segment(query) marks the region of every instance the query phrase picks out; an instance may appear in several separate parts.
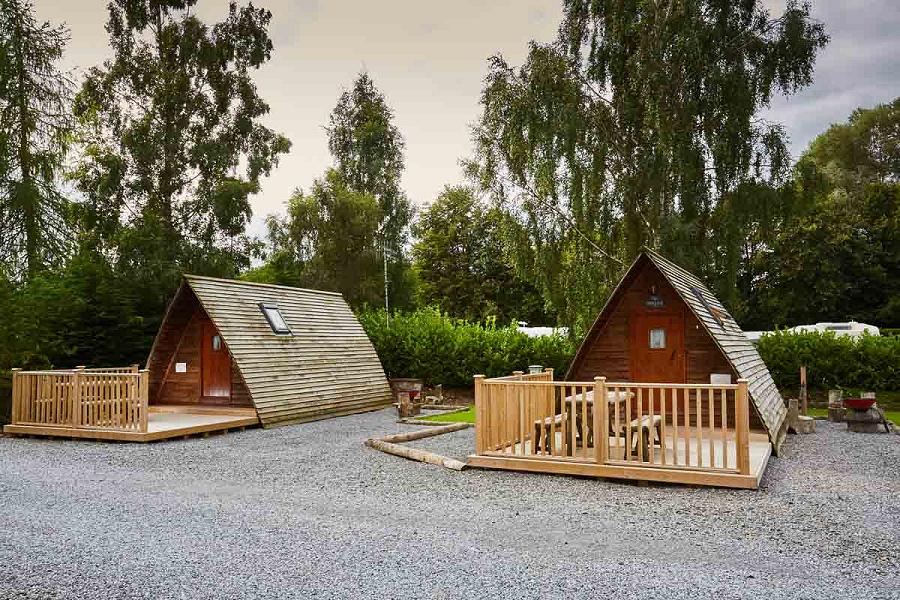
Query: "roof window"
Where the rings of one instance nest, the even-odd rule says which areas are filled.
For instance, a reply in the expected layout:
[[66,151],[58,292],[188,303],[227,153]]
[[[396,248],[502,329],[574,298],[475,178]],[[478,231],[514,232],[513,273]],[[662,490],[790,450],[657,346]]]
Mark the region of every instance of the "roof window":
[[270,327],[272,328],[273,332],[279,335],[293,335],[289,327],[276,304],[260,303],[259,305]]

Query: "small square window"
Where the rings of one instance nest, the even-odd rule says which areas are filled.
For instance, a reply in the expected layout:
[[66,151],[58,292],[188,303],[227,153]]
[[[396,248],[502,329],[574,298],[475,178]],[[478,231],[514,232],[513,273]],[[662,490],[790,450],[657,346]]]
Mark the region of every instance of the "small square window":
[[664,349],[666,346],[666,340],[665,329],[661,328],[651,329],[649,333],[649,345],[650,349]]
[[291,331],[289,327],[277,306],[273,304],[260,303],[260,307],[267,321],[274,333],[281,335],[291,335]]

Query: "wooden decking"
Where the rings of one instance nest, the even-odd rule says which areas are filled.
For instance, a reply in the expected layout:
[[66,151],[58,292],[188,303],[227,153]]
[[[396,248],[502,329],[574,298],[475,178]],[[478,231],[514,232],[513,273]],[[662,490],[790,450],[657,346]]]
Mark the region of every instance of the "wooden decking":
[[[580,456],[582,449],[576,449],[575,456],[544,456],[531,452],[531,441],[526,441],[524,449],[518,444],[468,457],[467,465],[484,468],[588,476],[753,489],[758,487],[771,454],[771,445],[765,433],[750,432],[749,439],[750,472],[746,475],[724,467],[721,442],[713,438],[712,431],[704,428],[699,444],[700,454],[707,462],[705,467],[686,467],[682,465],[698,464],[698,445],[695,432],[691,432],[686,453],[684,439],[674,440],[671,434],[666,436],[666,451],[664,460],[660,447],[656,447],[652,459],[645,461],[624,461],[624,439],[609,439],[609,458],[606,464],[598,464],[592,455],[594,451],[589,448],[588,456]],[[736,447],[732,439],[725,446],[728,456],[727,464],[736,465]],[[709,465],[710,453],[710,439],[714,440],[713,463]],[[561,433],[556,432],[557,442],[561,443]]]
[[254,426],[260,423],[254,408],[209,407],[193,405],[149,406],[146,432],[124,431],[115,429],[79,428],[64,426],[30,425],[6,425],[3,430],[6,434],[21,435],[52,436],[70,438],[108,440],[135,442],[148,442],[166,439]]
[[758,488],[772,449],[768,435],[749,429],[748,382],[740,379],[736,384],[701,384],[630,382],[609,382],[600,375],[591,382],[554,381],[550,371],[489,379],[475,376],[476,424],[476,452],[467,458],[470,466],[488,468],[752,489]]

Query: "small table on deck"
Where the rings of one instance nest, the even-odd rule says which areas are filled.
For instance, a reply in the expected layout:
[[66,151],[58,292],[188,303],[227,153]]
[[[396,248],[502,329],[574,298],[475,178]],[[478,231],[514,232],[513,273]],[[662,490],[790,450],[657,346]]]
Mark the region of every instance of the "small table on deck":
[[[576,433],[582,444],[593,445],[593,401],[594,391],[586,391],[583,396],[579,394],[565,397],[565,403],[573,407],[576,417]],[[551,451],[551,446],[555,441],[550,439],[551,424],[563,427],[563,414],[556,414],[535,422],[535,442],[534,446],[536,450],[542,448],[541,440],[543,439],[543,449],[546,453]],[[628,398],[633,397],[633,393],[629,391],[607,391],[607,402],[610,407],[609,414],[614,414],[616,404],[624,405]],[[583,409],[584,405],[587,405],[587,417],[588,431],[586,437],[581,429],[582,419],[577,417]],[[569,446],[568,453],[571,455],[573,449]],[[609,426],[612,432],[612,422]]]

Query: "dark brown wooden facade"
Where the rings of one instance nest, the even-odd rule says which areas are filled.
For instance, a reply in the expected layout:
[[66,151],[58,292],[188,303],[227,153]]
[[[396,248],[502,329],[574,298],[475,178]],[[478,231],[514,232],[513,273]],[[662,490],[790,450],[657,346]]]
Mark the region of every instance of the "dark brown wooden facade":
[[774,443],[783,420],[783,404],[761,359],[724,308],[696,278],[649,250],[641,254],[620,282],[583,341],[565,378],[574,381],[590,381],[596,376],[605,376],[610,381],[649,383],[709,384],[713,374],[728,375],[732,384],[740,377],[750,380],[751,396],[756,392],[750,415],[750,428],[768,431]]
[[[712,373],[729,373],[736,379],[736,374],[713,340],[667,280],[649,261],[645,261],[628,281],[623,280],[608,308],[591,329],[571,367],[567,379],[585,381],[599,375],[614,381],[689,383],[709,383]],[[648,362],[644,346],[632,342],[638,333],[646,334],[646,328],[638,329],[639,324],[654,317],[664,322],[650,322],[666,331],[667,342],[664,354]],[[645,306],[653,288],[664,305],[658,308]],[[654,372],[667,376],[653,377]],[[674,349],[672,342],[673,336],[677,340]]]
[[[204,395],[204,388],[209,386],[209,368],[204,369],[205,364],[203,352],[204,343],[210,345],[209,335],[204,336],[204,330],[219,333],[194,294],[187,288],[183,288],[170,306],[168,314],[161,327],[150,363],[150,405],[168,405],[200,404],[218,406],[253,407],[251,399],[236,364],[228,352],[225,344],[220,345],[227,363],[228,378],[228,393],[219,395]],[[175,366],[180,363],[185,366],[185,372],[178,372]],[[205,376],[207,381],[204,387]]]

